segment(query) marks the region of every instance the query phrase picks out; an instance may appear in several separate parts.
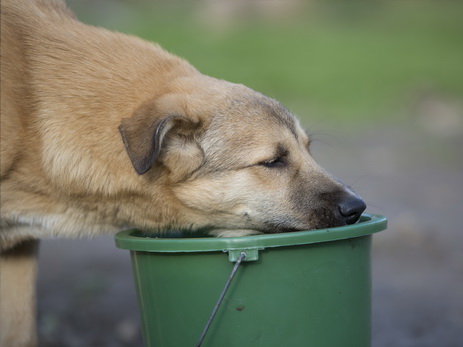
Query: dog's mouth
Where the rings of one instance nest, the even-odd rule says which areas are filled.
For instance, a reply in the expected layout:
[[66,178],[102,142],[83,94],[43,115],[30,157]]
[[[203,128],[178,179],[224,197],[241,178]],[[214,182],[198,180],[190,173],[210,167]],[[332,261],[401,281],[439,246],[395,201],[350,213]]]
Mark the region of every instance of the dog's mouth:
[[360,219],[361,215],[366,208],[365,203],[359,197],[343,203],[339,203],[335,209],[321,208],[308,213],[306,219],[293,219],[290,217],[275,217],[264,221],[259,227],[255,227],[239,229],[213,229],[209,230],[208,234],[218,237],[227,237],[248,236],[266,234],[272,234],[304,231],[340,227],[357,223]]
[[334,213],[326,214],[328,213],[322,214],[318,213],[313,221],[309,224],[293,223],[289,220],[282,221],[281,219],[268,221],[264,222],[264,226],[260,228],[240,229],[218,229],[212,228],[204,231],[209,235],[217,237],[236,237],[247,236],[296,232],[340,227],[357,223],[360,219],[361,212],[358,216],[352,217],[352,216],[340,218],[341,217],[336,217]]
[[366,204],[361,199],[357,198],[347,202],[345,202],[338,204],[337,209],[330,209],[322,208],[308,213],[307,221],[303,222],[299,221],[295,222],[289,218],[281,218],[264,222],[264,228],[262,228],[261,232],[269,234],[292,232],[310,230],[322,229],[338,227],[355,224],[360,220],[361,215],[366,208]]

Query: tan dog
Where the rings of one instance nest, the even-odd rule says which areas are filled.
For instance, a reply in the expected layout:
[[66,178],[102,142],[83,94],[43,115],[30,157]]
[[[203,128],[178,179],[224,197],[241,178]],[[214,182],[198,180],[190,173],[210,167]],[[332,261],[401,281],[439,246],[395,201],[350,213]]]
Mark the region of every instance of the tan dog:
[[35,344],[34,293],[36,240],[48,237],[75,237],[114,232],[129,227],[155,231],[173,228],[186,230],[207,229],[215,236],[240,236],[259,233],[270,233],[346,225],[357,221],[366,205],[355,193],[321,169],[312,159],[308,150],[309,139],[293,116],[277,102],[245,87],[204,76],[185,61],[166,52],[156,45],[132,37],[85,25],[77,21],[62,2],[41,0],[1,0],[1,143],[0,296],[0,339],[2,347]]

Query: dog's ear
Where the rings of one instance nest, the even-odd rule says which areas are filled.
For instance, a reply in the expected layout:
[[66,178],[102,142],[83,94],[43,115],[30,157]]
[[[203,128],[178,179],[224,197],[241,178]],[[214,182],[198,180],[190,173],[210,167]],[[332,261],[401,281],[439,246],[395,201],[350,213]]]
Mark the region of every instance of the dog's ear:
[[158,119],[137,111],[131,118],[124,118],[119,126],[119,130],[126,149],[130,159],[137,173],[141,175],[147,172],[153,165],[159,157],[168,134],[175,133],[180,135],[187,133],[197,126],[195,123],[187,118],[179,115],[171,115]]

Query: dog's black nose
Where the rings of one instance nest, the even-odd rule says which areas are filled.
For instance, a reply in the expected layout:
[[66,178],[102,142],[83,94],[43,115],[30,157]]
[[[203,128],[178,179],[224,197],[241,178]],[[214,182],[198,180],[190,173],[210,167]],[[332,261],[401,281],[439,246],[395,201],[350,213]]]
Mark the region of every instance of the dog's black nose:
[[365,202],[361,199],[357,197],[352,196],[343,200],[343,201],[338,204],[338,207],[341,215],[344,219],[345,223],[348,225],[356,223],[359,219],[362,213],[366,208]]

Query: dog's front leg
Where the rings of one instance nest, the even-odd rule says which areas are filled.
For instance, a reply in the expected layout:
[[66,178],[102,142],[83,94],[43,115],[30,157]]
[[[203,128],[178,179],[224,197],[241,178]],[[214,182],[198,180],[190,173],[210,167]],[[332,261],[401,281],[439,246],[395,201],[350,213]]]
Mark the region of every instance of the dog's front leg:
[[38,245],[38,241],[28,241],[22,243],[7,251],[3,251],[0,255],[0,347],[13,347],[36,346],[37,342],[36,329],[35,293]]

